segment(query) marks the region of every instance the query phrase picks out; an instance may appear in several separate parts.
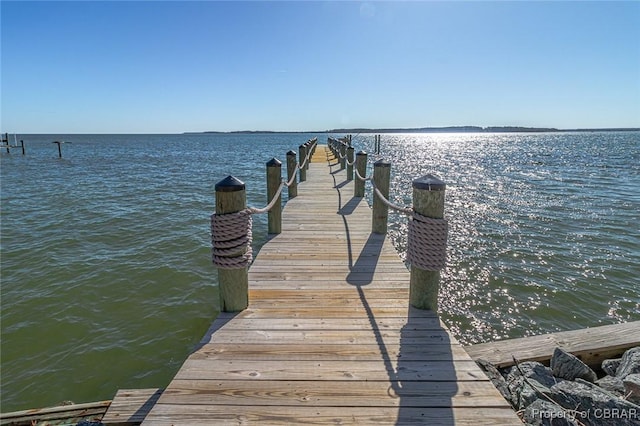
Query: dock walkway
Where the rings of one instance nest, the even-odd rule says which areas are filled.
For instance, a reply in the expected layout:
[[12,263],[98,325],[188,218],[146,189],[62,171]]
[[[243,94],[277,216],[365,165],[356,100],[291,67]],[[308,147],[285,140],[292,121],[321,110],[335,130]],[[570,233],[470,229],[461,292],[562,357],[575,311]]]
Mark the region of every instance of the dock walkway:
[[249,308],[237,314],[221,313],[195,352],[189,357],[146,417],[142,425],[284,424],[362,424],[515,425],[522,424],[512,409],[433,312],[409,308],[409,273],[389,240],[383,235],[371,234],[371,211],[365,199],[353,197],[353,183],[324,146],[318,146],[307,173],[307,181],[298,185],[298,197],[288,201],[283,211],[282,233],[271,237],[262,248],[249,270]]

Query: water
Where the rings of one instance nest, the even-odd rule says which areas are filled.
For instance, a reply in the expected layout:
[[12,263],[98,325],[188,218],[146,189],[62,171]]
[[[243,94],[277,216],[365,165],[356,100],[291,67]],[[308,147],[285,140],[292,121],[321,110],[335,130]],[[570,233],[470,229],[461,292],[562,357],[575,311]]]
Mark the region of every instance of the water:
[[[214,184],[231,173],[247,183],[249,204],[260,208],[266,204],[264,163],[274,156],[285,161],[285,152],[314,136],[326,142],[326,135],[299,134],[209,135],[114,135],[24,136],[28,155],[1,153],[1,308],[2,412],[37,407],[68,401],[82,402],[112,398],[118,388],[164,387],[205,332],[217,312],[218,299],[215,269],[210,264],[209,217],[214,205]],[[446,215],[450,222],[448,267],[442,273],[441,307],[444,321],[463,344],[640,319],[639,277],[640,273],[640,132],[611,133],[503,134],[404,134],[382,135],[383,157],[392,161],[392,198],[397,204],[411,204],[411,179],[432,172],[447,182]],[[406,218],[391,214],[390,236],[403,257],[406,240]],[[266,235],[266,216],[254,217],[254,247],[259,249]],[[373,134],[354,137],[355,148],[373,152]],[[72,143],[62,145],[63,159],[57,159],[57,147],[50,142],[61,139]]]

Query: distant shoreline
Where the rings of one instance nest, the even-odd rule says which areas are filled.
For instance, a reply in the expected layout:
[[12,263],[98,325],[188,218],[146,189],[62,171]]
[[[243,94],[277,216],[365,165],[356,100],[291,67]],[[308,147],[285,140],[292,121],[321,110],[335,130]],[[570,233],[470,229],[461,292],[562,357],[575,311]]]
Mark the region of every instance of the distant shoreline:
[[542,128],[532,127],[508,126],[492,126],[488,127],[470,126],[450,126],[446,127],[399,128],[342,128],[325,130],[309,131],[271,131],[267,130],[217,131],[187,132],[183,132],[183,134],[242,134],[297,133],[311,133],[315,134],[320,133],[539,133],[562,132],[606,132],[629,131],[640,131],[640,128],[607,128],[573,129]]

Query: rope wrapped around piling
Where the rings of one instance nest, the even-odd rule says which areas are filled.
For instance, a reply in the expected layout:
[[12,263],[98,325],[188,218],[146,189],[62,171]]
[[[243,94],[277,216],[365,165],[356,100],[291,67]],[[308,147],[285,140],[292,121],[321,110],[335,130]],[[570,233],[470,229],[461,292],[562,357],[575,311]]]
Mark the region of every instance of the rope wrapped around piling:
[[409,227],[407,249],[407,260],[415,267],[428,271],[437,271],[443,269],[446,263],[446,252],[448,229],[448,221],[444,219],[436,219],[425,216],[413,211],[409,223]]
[[223,269],[240,269],[249,266],[252,261],[252,220],[250,211],[246,209],[238,212],[225,214],[211,214],[212,263],[218,268]]

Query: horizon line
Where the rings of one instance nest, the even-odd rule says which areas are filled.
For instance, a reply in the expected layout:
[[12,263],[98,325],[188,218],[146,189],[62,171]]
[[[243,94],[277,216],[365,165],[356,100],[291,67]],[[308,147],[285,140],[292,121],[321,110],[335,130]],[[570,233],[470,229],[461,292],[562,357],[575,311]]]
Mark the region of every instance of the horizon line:
[[224,131],[216,130],[169,132],[118,132],[114,133],[102,132],[39,132],[33,133],[27,132],[23,133],[15,132],[1,132],[2,139],[7,135],[38,135],[91,134],[111,134],[115,135],[138,134],[161,134],[174,135],[197,134],[228,134],[293,133],[311,133],[315,134],[330,133],[444,133],[535,133],[572,132],[640,131],[640,127],[616,127],[594,128],[565,128],[514,126],[478,126],[466,125],[464,126],[411,127],[403,128],[366,128],[362,127],[338,128],[323,130],[231,130]]

